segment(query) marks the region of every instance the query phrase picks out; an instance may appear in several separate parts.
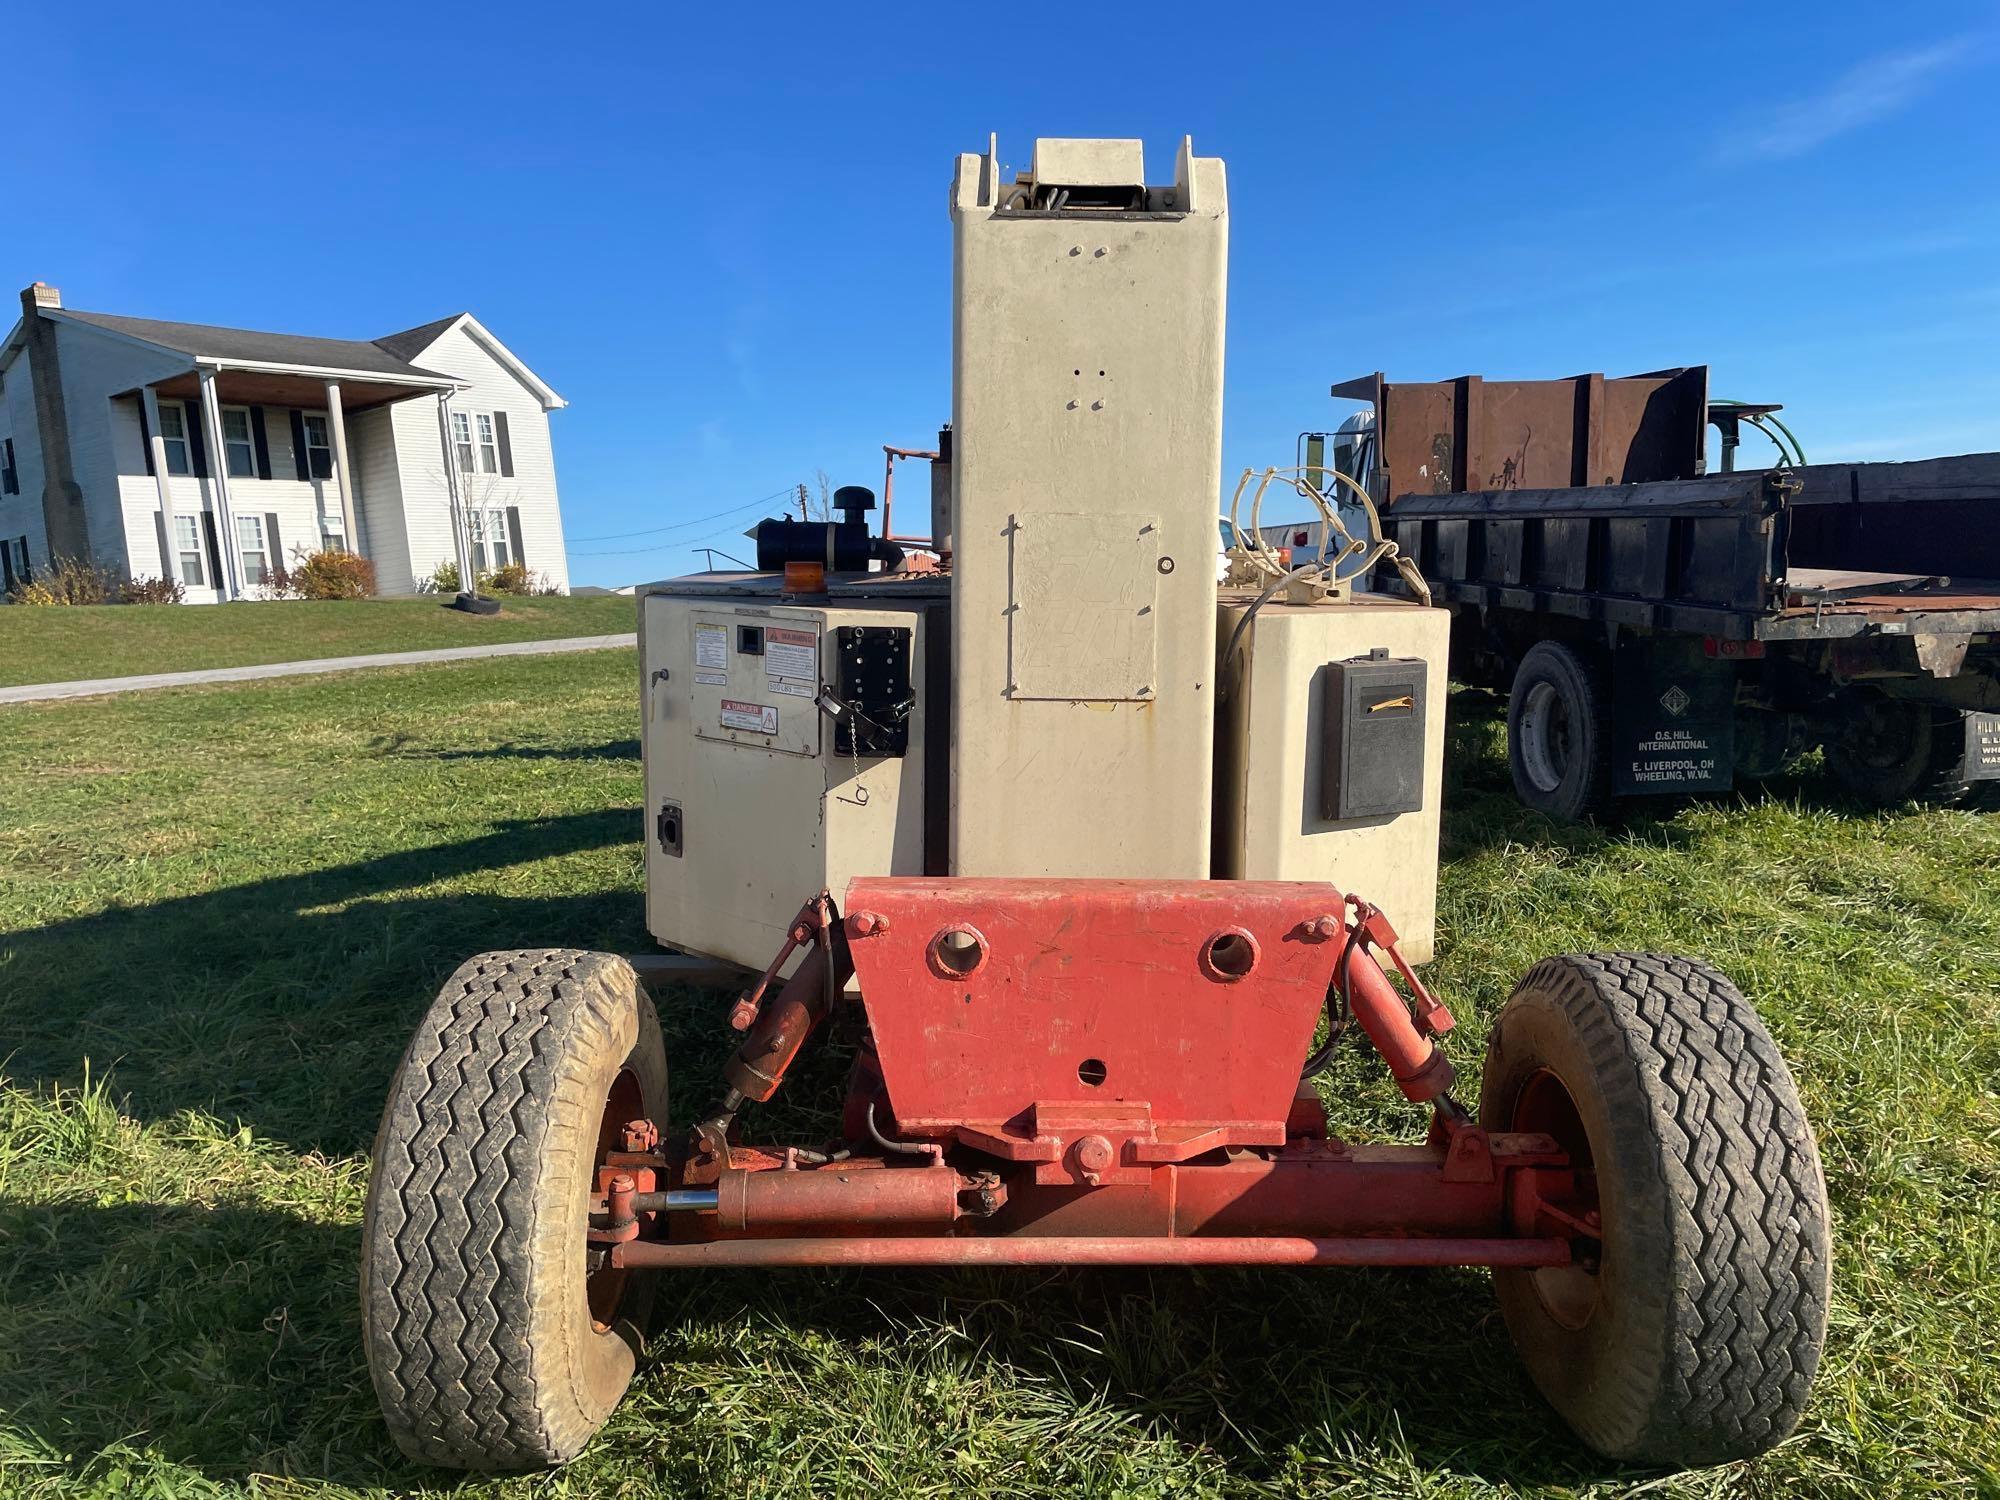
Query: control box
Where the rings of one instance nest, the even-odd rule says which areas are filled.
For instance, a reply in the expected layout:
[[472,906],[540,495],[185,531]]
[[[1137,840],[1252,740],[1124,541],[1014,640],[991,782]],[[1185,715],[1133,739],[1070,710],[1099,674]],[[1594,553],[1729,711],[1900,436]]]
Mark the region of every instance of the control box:
[[1373,902],[1389,914],[1411,962],[1426,962],[1434,954],[1449,613],[1389,596],[1363,593],[1307,605],[1266,600],[1244,626],[1255,592],[1224,591],[1218,603],[1218,718],[1215,773],[1216,843],[1213,876],[1226,879],[1326,881]]
[[942,600],[790,600],[764,575],[740,575],[740,591],[671,592],[678,582],[651,586],[640,600],[648,927],[662,943],[760,970],[780,945],[801,902],[821,889],[842,890],[851,876],[945,873],[946,777],[929,764],[949,747],[927,734],[936,684],[925,679],[949,658]]

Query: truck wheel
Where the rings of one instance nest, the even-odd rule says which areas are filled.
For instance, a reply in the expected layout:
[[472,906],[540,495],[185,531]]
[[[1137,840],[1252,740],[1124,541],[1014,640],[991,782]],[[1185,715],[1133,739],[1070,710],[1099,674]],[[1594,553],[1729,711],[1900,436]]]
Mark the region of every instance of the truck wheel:
[[1690,1468],[1748,1458],[1782,1441],[1798,1420],[1824,1344],[1830,1260],[1827,1201],[1816,1147],[1785,1062],[1749,1004],[1724,976],[1698,960],[1645,954],[1594,954],[1544,959],[1521,980],[1491,1033],[1479,1112],[1486,1128],[1549,1133],[1571,1151],[1586,1192],[1594,1185],[1603,1232],[1600,1254],[1570,1267],[1495,1272],[1497,1296],[1520,1355],[1542,1393],[1587,1444],[1611,1458]]
[[565,948],[482,954],[459,967],[419,1025],[395,1076],[375,1144],[363,1228],[362,1323],[370,1371],[389,1430],[404,1453],[423,1462],[480,1470],[512,1470],[560,1464],[575,1456],[605,1421],[631,1379],[652,1283],[620,1271],[589,1271],[584,1236],[596,1162],[631,1118],[666,1119],[666,1061],[658,1019],[631,966],[617,956]]
[[1803,719],[1798,715],[1774,710],[1739,706],[1735,714],[1735,776],[1738,782],[1758,783],[1777,777],[1793,766],[1810,746]]
[[1824,744],[1828,768],[1845,791],[1870,806],[1889,807],[1912,801],[1928,805],[1949,805],[1967,800],[1975,788],[1983,792],[1986,785],[1967,781],[1964,774],[1970,717],[1960,710],[1890,697],[1871,689],[1851,688],[1842,693],[1835,723]]
[[1601,810],[1609,798],[1609,723],[1601,671],[1581,653],[1564,644],[1543,640],[1528,650],[1515,674],[1508,710],[1508,759],[1517,797],[1524,805],[1561,820],[1580,820]]

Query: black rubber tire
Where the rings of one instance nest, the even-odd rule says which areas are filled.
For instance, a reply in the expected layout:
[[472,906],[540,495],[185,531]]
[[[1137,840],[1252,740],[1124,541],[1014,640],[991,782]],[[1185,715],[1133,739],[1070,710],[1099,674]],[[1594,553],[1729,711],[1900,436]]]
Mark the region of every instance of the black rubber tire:
[[1749,1004],[1725,977],[1699,960],[1615,952],[1546,959],[1524,976],[1491,1032],[1482,1089],[1480,1121],[1492,1130],[1510,1129],[1530,1080],[1551,1072],[1575,1105],[1596,1175],[1603,1234],[1601,1258],[1582,1313],[1571,1300],[1583,1271],[1498,1270],[1495,1290],[1520,1355],[1541,1392],[1586,1443],[1611,1458],[1690,1468],[1749,1458],[1779,1443],[1798,1422],[1824,1345],[1830,1272],[1829,1214],[1816,1146],[1786,1064]]
[[1969,782],[1964,774],[1971,716],[1957,709],[1891,698],[1870,688],[1847,688],[1842,695],[1840,721],[1825,740],[1826,766],[1843,789],[1857,800],[1875,807],[1892,807],[1911,802],[1929,806],[1950,806],[1990,800],[1991,782]]
[[[1517,797],[1524,805],[1561,821],[1581,821],[1603,812],[1610,800],[1610,719],[1603,669],[1585,653],[1560,642],[1542,641],[1529,648],[1515,673],[1508,706],[1508,762]],[[1547,747],[1539,755],[1532,740]]]
[[657,1016],[632,967],[618,956],[568,949],[484,953],[457,969],[420,1024],[396,1073],[376,1140],[363,1228],[362,1327],[370,1371],[387,1424],[402,1452],[425,1463],[504,1472],[560,1464],[575,1456],[606,1420],[630,1382],[654,1283],[645,1275],[628,1280],[608,1330],[594,1323],[587,1299],[584,1231],[603,1118],[615,1081],[628,1099],[634,1082],[649,1119],[667,1119],[666,1059]]

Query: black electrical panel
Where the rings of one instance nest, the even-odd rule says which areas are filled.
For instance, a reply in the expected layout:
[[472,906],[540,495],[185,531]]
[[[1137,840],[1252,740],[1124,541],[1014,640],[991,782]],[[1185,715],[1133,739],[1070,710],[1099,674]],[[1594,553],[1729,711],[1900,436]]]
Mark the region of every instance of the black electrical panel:
[[905,627],[844,626],[834,631],[838,670],[835,712],[835,753],[840,756],[901,757],[908,751],[909,716],[915,702],[910,680],[913,631]]
[[1423,806],[1425,723],[1427,708],[1427,667],[1423,659],[1390,658],[1383,647],[1364,657],[1327,664],[1323,700],[1320,815],[1328,821],[1345,821],[1417,811]]

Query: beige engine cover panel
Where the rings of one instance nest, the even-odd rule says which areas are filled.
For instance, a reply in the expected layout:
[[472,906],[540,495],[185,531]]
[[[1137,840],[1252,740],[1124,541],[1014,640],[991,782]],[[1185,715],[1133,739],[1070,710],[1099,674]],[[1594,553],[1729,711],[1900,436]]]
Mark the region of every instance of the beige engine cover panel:
[[[1370,900],[1388,915],[1411,962],[1427,962],[1434,954],[1450,619],[1447,611],[1378,595],[1356,594],[1344,602],[1296,606],[1268,601],[1252,621],[1217,730],[1217,877],[1234,879],[1324,881]],[[1336,823],[1321,818],[1320,778],[1327,663],[1363,657],[1380,646],[1393,658],[1419,658],[1427,663],[1421,810]],[[1254,595],[1225,593],[1218,605],[1218,636],[1226,644]]]
[[[923,702],[920,690],[905,756],[853,759],[835,754],[835,731],[812,700],[820,682],[838,682],[834,630],[840,626],[894,626],[911,630],[911,682],[923,683],[925,632],[918,611],[852,607],[808,608],[756,601],[649,594],[642,599],[641,641],[647,914],[649,931],[664,944],[759,969],[770,962],[800,904],[823,888],[838,892],[855,876],[924,873]],[[666,853],[656,823],[664,802],[680,808],[682,854]],[[738,633],[745,625],[763,631],[761,655],[740,651]]]
[[[1182,148],[1173,189],[1154,190],[1174,211],[1027,212],[999,207],[1007,194],[992,157],[961,156],[954,188],[953,603],[955,755],[950,810],[955,874],[1205,878],[1209,864],[1215,608],[1213,576],[1220,469],[1227,221],[1222,163]],[[1132,143],[1038,143],[1036,160],[1081,180],[1129,175]]]

